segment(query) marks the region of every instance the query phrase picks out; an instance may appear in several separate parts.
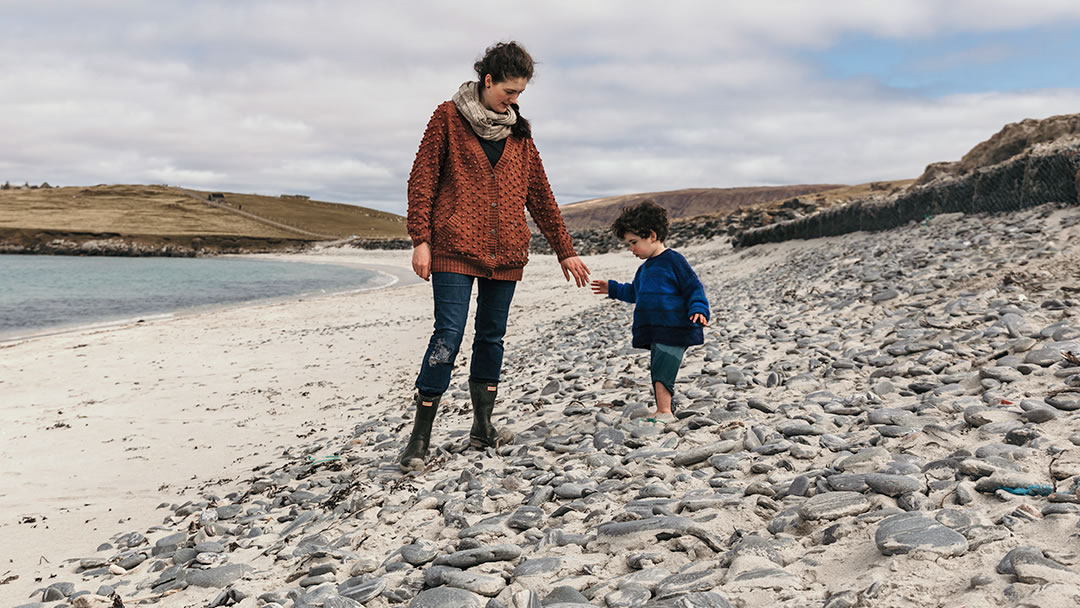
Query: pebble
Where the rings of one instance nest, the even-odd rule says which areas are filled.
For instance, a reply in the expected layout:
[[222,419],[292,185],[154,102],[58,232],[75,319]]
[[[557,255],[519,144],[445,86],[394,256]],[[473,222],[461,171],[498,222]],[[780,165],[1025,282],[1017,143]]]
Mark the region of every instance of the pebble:
[[872,506],[869,500],[863,495],[857,492],[849,491],[838,491],[815,495],[805,501],[798,509],[798,513],[801,518],[808,521],[817,520],[833,520],[852,515],[857,515],[868,511]]
[[245,564],[229,564],[205,570],[195,570],[187,572],[184,579],[187,584],[199,587],[223,588],[237,581],[253,568]]
[[425,584],[430,587],[436,587],[444,585],[466,590],[475,594],[487,597],[493,597],[499,594],[506,586],[506,581],[500,576],[484,574],[466,571],[457,568],[442,566],[432,566],[424,571]]
[[401,547],[401,554],[403,559],[412,566],[420,566],[434,560],[439,554],[438,547],[433,543],[426,541],[419,541],[421,542],[411,544]]
[[456,568],[467,568],[484,563],[491,562],[514,560],[522,554],[522,550],[517,546],[509,544],[501,544],[488,547],[481,547],[455,552],[436,561],[436,565],[444,563]]
[[903,475],[898,475],[878,473],[872,473],[865,476],[864,481],[869,488],[875,492],[888,496],[895,497],[907,493],[915,492],[922,489],[922,484],[919,480]]
[[966,538],[957,532],[919,513],[905,513],[888,517],[880,522],[875,533],[875,542],[880,552],[884,555],[904,554],[916,551],[933,553],[946,556],[959,556],[968,551],[968,543]]

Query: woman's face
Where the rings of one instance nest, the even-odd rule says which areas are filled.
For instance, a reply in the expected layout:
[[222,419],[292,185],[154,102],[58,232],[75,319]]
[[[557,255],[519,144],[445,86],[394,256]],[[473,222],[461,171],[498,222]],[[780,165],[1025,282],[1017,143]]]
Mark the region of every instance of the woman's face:
[[525,78],[517,78],[495,83],[492,77],[489,73],[485,78],[484,86],[481,92],[481,101],[486,108],[497,113],[504,113],[509,109],[511,104],[516,104],[518,97],[525,89],[528,82]]

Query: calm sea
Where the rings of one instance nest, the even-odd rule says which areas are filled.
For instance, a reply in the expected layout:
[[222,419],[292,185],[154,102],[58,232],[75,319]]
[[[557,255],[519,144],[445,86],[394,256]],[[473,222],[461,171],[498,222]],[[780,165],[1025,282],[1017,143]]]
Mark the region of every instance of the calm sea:
[[374,271],[337,265],[300,263],[236,257],[204,258],[146,258],[0,255],[0,340],[68,327],[139,318],[201,307],[307,294],[354,290],[376,287],[382,279]]

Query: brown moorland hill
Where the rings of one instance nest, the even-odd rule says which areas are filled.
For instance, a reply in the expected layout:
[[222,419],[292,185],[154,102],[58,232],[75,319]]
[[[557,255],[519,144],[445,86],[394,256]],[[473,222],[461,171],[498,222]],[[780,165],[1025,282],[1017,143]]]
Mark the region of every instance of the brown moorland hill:
[[707,215],[725,215],[744,207],[812,194],[841,187],[834,184],[810,184],[801,185],[723,188],[698,188],[659,192],[631,194],[600,198],[564,205],[560,209],[569,230],[597,229],[607,227],[623,207],[650,198],[667,209],[672,220]]
[[99,185],[90,187],[24,188],[0,189],[0,246],[9,244],[12,251],[48,252],[49,247],[34,247],[58,239],[79,242],[101,238],[137,243],[144,249],[157,241],[163,244],[197,242],[212,251],[215,243],[224,244],[227,250],[246,249],[250,245],[257,249],[295,248],[298,243],[361,236],[365,238],[399,238],[405,235],[405,217],[356,206],[307,200],[303,197],[288,198],[243,194],[219,193],[211,199],[210,193],[167,186],[141,185]]
[[90,187],[71,187],[0,190],[0,228],[97,233],[152,235],[242,235],[267,238],[296,237],[296,233],[271,226],[210,205],[178,189],[161,186],[117,185],[101,185]]
[[[406,236],[405,217],[394,214],[354,205],[311,200],[304,196],[286,195],[277,197],[249,194],[224,193],[221,203],[238,210],[315,233],[343,238],[353,235],[366,238],[402,238]],[[204,191],[183,190],[205,200],[212,193]]]

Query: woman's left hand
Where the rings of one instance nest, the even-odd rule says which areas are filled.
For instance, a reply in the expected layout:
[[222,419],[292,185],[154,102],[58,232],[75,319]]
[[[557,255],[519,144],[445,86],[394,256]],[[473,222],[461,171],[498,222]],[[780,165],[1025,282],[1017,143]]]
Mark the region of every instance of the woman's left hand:
[[588,284],[588,280],[590,271],[579,256],[574,256],[563,259],[560,263],[565,278],[568,282],[572,273],[578,287],[582,287]]

